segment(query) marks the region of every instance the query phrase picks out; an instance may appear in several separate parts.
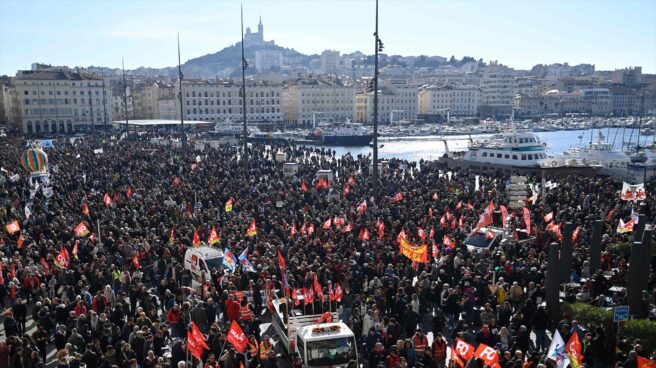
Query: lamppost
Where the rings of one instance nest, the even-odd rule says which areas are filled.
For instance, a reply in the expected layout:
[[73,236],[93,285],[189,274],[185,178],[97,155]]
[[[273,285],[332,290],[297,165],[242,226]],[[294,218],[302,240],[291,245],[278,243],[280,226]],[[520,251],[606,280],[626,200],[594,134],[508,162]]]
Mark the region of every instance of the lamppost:
[[179,82],[179,86],[180,116],[180,126],[181,146],[184,153],[186,146],[186,136],[184,130],[184,117],[183,110],[184,112],[183,99],[183,92],[182,85],[183,75],[181,69],[180,43],[179,38],[179,32],[177,39],[178,43],[178,62]]
[[375,21],[375,30],[374,34],[375,38],[374,81],[374,119],[373,152],[373,197],[376,202],[378,199],[378,179],[379,175],[378,164],[378,94],[378,53],[383,51],[383,44],[378,33],[378,0],[376,0]]
[[243,4],[241,7],[241,47],[242,69],[242,86],[241,90],[242,96],[243,122],[243,130],[242,134],[243,138],[243,149],[244,171],[246,175],[248,168],[248,162],[247,139],[247,127],[246,104],[246,99],[245,76],[245,71],[248,66],[248,64],[245,58],[244,48],[243,15]]

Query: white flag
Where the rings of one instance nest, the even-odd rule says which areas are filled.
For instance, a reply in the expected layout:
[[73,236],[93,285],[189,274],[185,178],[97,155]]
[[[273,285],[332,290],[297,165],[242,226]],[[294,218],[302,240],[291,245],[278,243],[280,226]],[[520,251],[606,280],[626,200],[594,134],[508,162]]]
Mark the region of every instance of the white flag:
[[24,211],[26,219],[30,219],[29,218],[31,214],[31,211],[28,206],[25,206]]
[[557,368],[563,368],[567,367],[570,363],[569,355],[566,351],[564,342],[561,336],[557,330],[555,330],[552,341],[547,354],[547,358],[550,359],[556,363]]

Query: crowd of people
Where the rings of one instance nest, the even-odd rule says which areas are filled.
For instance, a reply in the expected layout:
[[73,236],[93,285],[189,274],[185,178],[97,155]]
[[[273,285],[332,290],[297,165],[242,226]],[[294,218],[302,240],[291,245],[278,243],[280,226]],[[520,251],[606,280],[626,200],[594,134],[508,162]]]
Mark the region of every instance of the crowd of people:
[[[581,230],[574,244],[571,281],[581,286],[563,296],[570,303],[583,295],[587,303],[608,307],[624,304],[628,255],[614,246],[630,237],[616,232],[617,223],[638,209],[634,201],[618,201],[619,184],[607,179],[575,177],[552,179],[557,184],[538,196],[527,195],[530,222],[525,221],[522,210],[510,212],[507,231],[518,239],[526,233],[535,239],[521,243],[513,239],[479,253],[470,253],[462,242],[476,227],[486,208],[508,207],[507,174],[493,171],[478,174],[466,171],[448,173],[438,162],[390,160],[381,172],[378,197],[372,197],[371,155],[338,156],[328,148],[250,145],[246,170],[239,148],[227,146],[196,151],[153,145],[145,138],[118,139],[111,137],[55,140],[53,148],[45,148],[49,163],[49,178],[35,186],[19,160],[28,142],[19,138],[3,141],[0,153],[1,278],[0,299],[4,311],[0,353],[0,368],[72,367],[167,368],[201,364],[207,367],[274,367],[279,363],[275,332],[260,327],[268,318],[267,295],[283,298],[286,290],[313,289],[315,278],[326,291],[340,285],[340,301],[315,298],[311,310],[335,310],[358,338],[359,356],[351,363],[376,368],[437,368],[454,365],[449,358],[456,339],[497,349],[501,367],[542,367],[556,364],[545,356],[554,330],[565,340],[577,333],[584,349],[581,365],[592,367],[637,367],[637,357],[656,359],[656,353],[639,341],[630,341],[617,354],[615,336],[602,326],[579,323],[565,312],[554,321],[544,309],[548,244],[558,240],[558,233],[547,230],[547,223],[571,222]],[[204,244],[215,226],[219,243],[210,245],[240,255],[245,249],[256,272],[218,267],[210,279],[196,278],[183,265],[184,252],[199,238]],[[602,266],[591,271],[588,263],[592,222],[604,218]],[[207,347],[200,360],[191,357],[185,343],[192,321],[206,338]],[[414,262],[399,253],[400,234],[411,244],[427,244],[427,262]],[[245,355],[225,341],[232,320],[237,321],[249,338]],[[275,152],[285,152],[287,161],[300,163],[297,174],[285,177]],[[314,175],[319,168],[332,171],[332,181],[318,183]],[[651,272],[649,289],[643,297],[647,307],[654,304],[654,278]],[[646,210],[654,206],[653,186],[647,182]],[[303,365],[301,357],[285,357],[294,368]],[[15,220],[21,228],[16,233],[3,230]],[[285,259],[286,275],[282,275],[277,253]],[[245,234],[254,221],[257,234]],[[75,230],[82,222],[89,233]],[[483,366],[480,360],[472,359],[469,364]],[[230,212],[224,205],[233,199]],[[240,291],[250,297],[237,298]]]

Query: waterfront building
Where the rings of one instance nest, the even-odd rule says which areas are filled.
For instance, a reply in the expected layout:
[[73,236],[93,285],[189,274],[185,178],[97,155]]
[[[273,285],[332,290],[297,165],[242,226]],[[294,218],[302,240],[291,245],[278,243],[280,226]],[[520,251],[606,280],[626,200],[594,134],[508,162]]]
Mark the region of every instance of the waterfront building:
[[420,88],[418,96],[418,112],[421,118],[431,121],[445,120],[447,116],[475,116],[479,105],[480,93],[477,86],[457,85],[430,85]]
[[514,77],[512,69],[500,64],[495,61],[486,66],[483,72],[480,87],[480,91],[481,117],[508,117],[512,114],[512,110],[514,101]]
[[[242,88],[241,83],[231,80],[189,80],[182,81],[183,103],[184,120],[209,121],[217,122],[226,120],[237,121],[243,121],[243,114],[241,92]],[[246,108],[248,122],[271,122],[276,123],[282,121],[282,113],[281,98],[282,86],[261,81],[246,80]],[[178,89],[178,84],[176,84],[176,97]]]
[[[379,87],[378,102],[378,118],[379,123],[389,123],[393,121],[397,122],[401,120],[413,120],[417,118],[418,98],[418,87],[401,83],[386,83]],[[373,106],[374,100],[374,95],[373,91],[360,91],[355,97],[356,102],[355,113],[355,121],[360,123],[369,124],[373,124],[373,116],[374,110]]]
[[336,122],[354,118],[355,112],[355,89],[351,84],[346,84],[340,79],[323,76],[309,76],[294,81],[285,86],[283,90],[284,120],[291,125],[300,126],[310,126],[315,116],[317,121]]
[[88,73],[80,70],[72,70],[66,67],[34,64],[32,70],[20,70],[12,80],[10,86],[3,90],[4,101],[8,104],[5,108],[8,112],[8,120],[15,124],[16,128],[25,134],[33,134],[70,133],[89,130],[93,127],[111,125],[112,119],[112,94],[107,82],[100,75]]

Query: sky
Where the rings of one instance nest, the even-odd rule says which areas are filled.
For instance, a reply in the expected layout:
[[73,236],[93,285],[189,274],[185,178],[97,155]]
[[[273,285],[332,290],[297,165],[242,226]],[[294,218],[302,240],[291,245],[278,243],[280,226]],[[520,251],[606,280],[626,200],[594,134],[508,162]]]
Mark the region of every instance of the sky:
[[[177,65],[176,32],[180,33],[182,61],[215,52],[240,40],[239,18],[240,4],[244,7],[244,26],[256,30],[259,16],[264,21],[264,38],[306,54],[317,54],[326,49],[334,49],[346,53],[357,51],[372,55],[374,48],[374,0],[216,0],[191,1],[155,0],[0,0],[0,74],[14,75],[17,69],[28,69],[33,61],[56,65],[120,67],[123,56],[127,70],[141,66],[158,68]],[[470,56],[487,61],[494,60],[517,69],[529,69],[534,65],[566,62],[595,64],[597,70],[610,70],[630,66],[643,66],[643,73],[656,73],[656,0],[379,0],[379,32],[387,54],[413,55]]]

